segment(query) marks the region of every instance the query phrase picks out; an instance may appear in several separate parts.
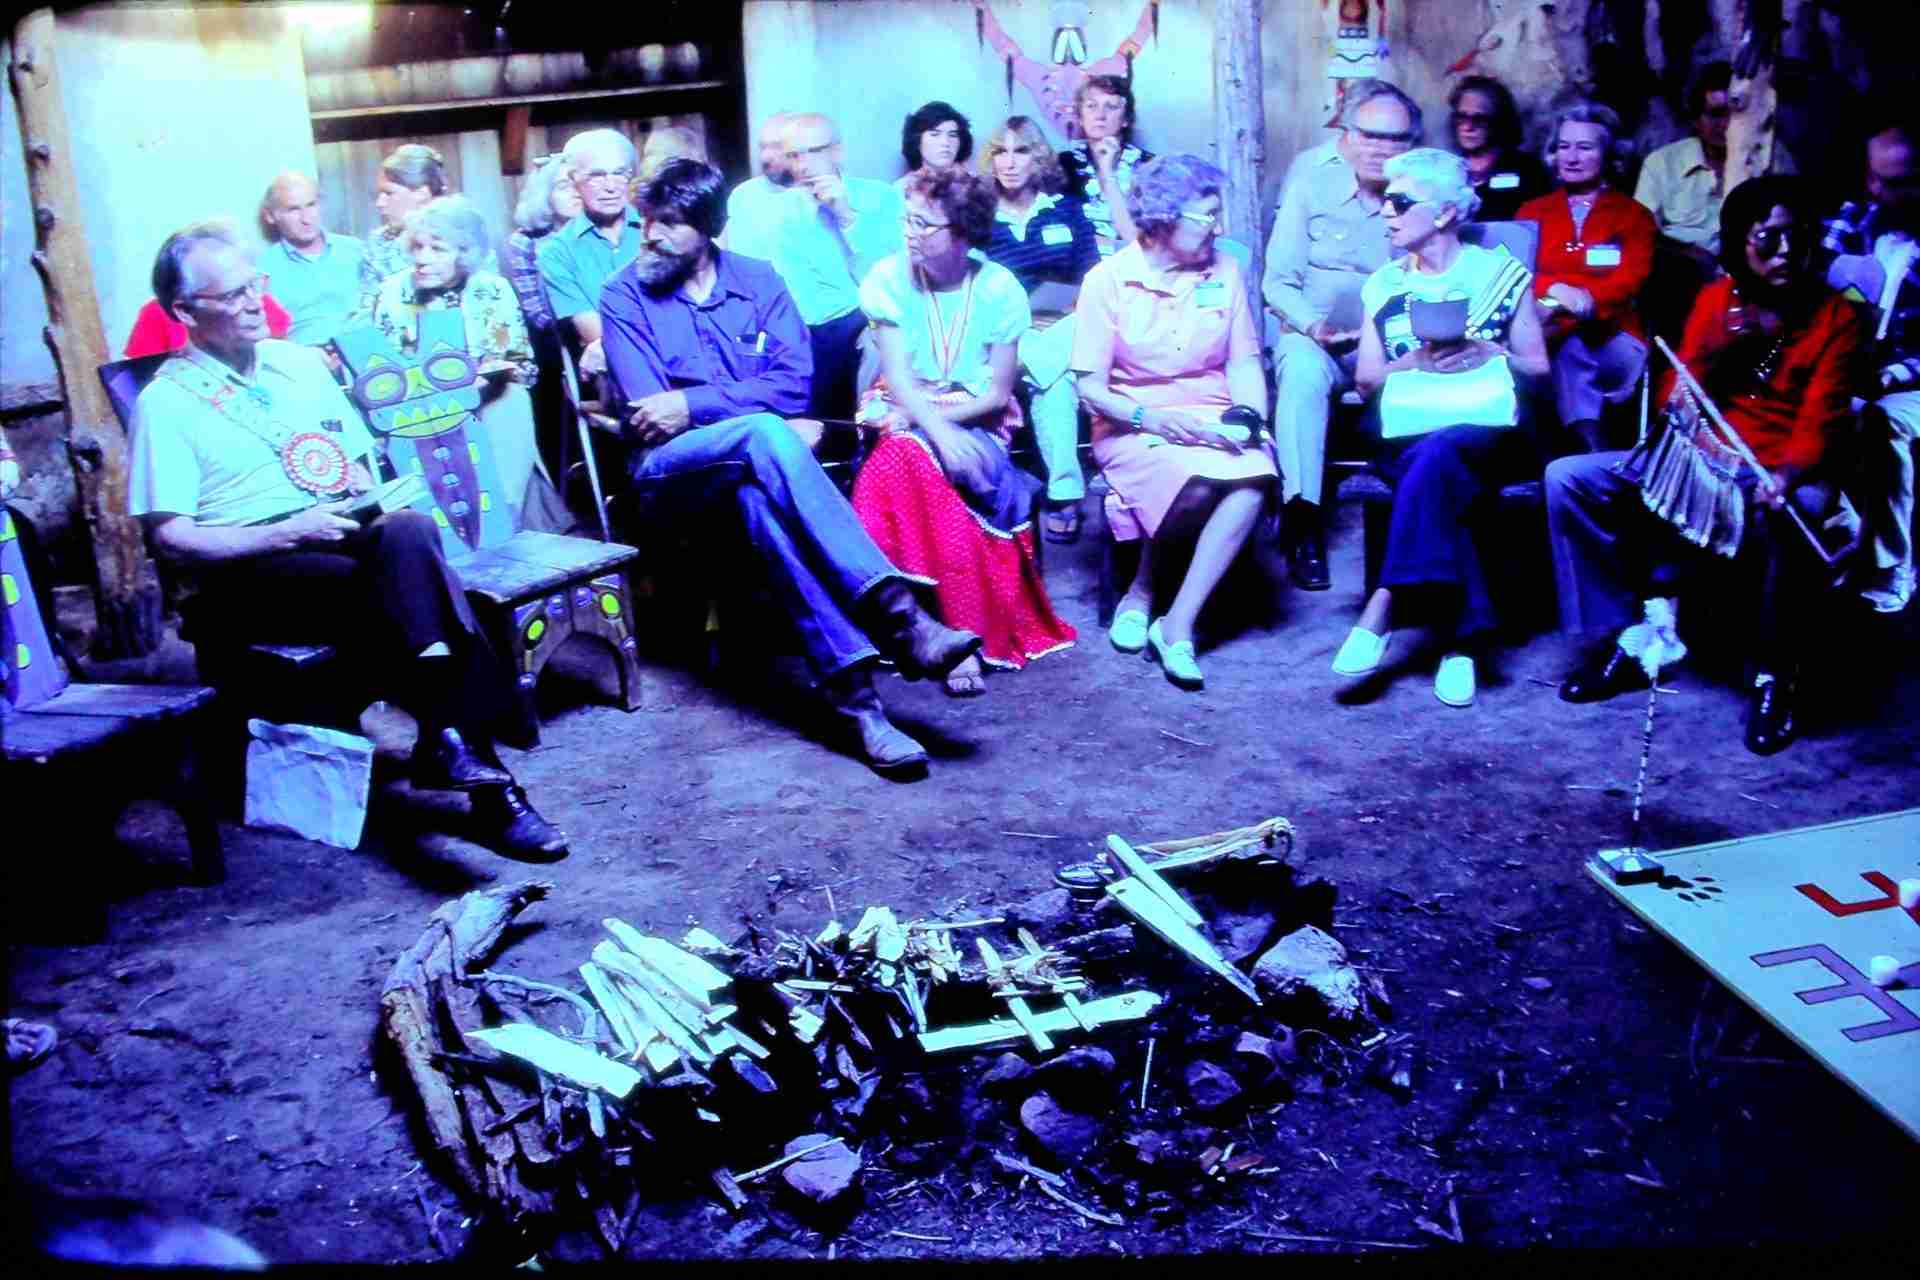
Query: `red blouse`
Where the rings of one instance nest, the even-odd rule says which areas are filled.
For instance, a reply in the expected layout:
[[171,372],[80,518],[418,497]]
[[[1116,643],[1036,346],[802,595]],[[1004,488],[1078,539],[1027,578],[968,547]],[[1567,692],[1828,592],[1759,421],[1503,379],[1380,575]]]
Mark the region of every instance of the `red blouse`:
[[1576,240],[1571,209],[1564,187],[1521,205],[1514,219],[1535,221],[1540,225],[1541,241],[1535,275],[1535,296],[1544,298],[1552,285],[1565,284],[1586,290],[1594,298],[1594,315],[1582,322],[1561,310],[1547,316],[1548,340],[1559,341],[1577,327],[1599,329],[1600,340],[1619,330],[1636,337],[1644,336],[1634,303],[1651,272],[1657,227],[1650,213],[1634,199],[1611,189],[1601,189]]
[[[1716,406],[1766,467],[1808,467],[1820,461],[1831,433],[1852,414],[1855,362],[1862,349],[1864,326],[1857,309],[1838,293],[1829,291],[1801,330],[1787,334],[1768,380]],[[1724,277],[1703,288],[1688,319],[1678,354],[1697,380],[1707,384],[1709,369],[1735,336],[1728,326],[1728,312],[1737,300],[1733,278]],[[1664,404],[1676,384],[1678,375],[1668,368],[1654,403]]]

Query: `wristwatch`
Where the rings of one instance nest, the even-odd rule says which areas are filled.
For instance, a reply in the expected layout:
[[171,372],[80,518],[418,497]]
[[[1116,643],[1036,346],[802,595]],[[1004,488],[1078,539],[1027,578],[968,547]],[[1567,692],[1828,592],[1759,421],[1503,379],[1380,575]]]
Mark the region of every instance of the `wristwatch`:
[[1142,430],[1147,412],[1146,406],[1137,404],[1130,416],[1129,422],[1130,428],[1136,431]]

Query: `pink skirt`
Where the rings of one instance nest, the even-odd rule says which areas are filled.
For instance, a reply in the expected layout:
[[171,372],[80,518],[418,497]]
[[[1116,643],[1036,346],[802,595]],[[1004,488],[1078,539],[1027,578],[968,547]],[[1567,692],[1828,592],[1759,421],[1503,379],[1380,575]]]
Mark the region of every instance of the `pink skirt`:
[[1185,485],[1195,477],[1213,480],[1234,481],[1277,477],[1277,467],[1265,446],[1235,454],[1217,448],[1176,444],[1146,432],[1124,431],[1093,443],[1093,456],[1110,488],[1103,509],[1116,542],[1154,537],[1171,505]]

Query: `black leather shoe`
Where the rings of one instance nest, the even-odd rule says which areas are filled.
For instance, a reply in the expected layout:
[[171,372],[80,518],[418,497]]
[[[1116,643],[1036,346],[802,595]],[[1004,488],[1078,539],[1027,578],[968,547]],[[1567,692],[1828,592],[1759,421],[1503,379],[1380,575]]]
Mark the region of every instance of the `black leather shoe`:
[[564,859],[568,854],[568,843],[562,832],[542,817],[528,802],[523,788],[515,782],[505,786],[489,787],[476,792],[472,801],[474,815],[483,832],[479,841],[504,856],[521,861],[545,863]]
[[1639,662],[1614,645],[1603,655],[1590,660],[1563,681],[1559,694],[1562,700],[1572,703],[1591,703],[1607,699],[1621,693],[1647,689],[1651,686],[1645,670]]
[[873,589],[867,598],[873,620],[868,632],[878,648],[906,679],[942,679],[982,647],[983,639],[973,633],[944,626],[920,607],[906,583],[894,578]]
[[1749,751],[1762,756],[1777,753],[1793,742],[1797,736],[1793,712],[1794,692],[1791,685],[1777,679],[1767,679],[1762,683],[1757,683],[1750,693],[1745,725],[1744,742]]
[[411,775],[415,788],[435,790],[471,790],[481,787],[502,787],[513,783],[512,775],[503,768],[486,762],[475,753],[457,729],[444,728],[437,731],[423,731],[411,758]]
[[1330,589],[1330,576],[1326,555],[1326,542],[1324,530],[1316,526],[1302,530],[1294,540],[1288,555],[1289,571],[1293,582],[1302,590],[1321,591]]

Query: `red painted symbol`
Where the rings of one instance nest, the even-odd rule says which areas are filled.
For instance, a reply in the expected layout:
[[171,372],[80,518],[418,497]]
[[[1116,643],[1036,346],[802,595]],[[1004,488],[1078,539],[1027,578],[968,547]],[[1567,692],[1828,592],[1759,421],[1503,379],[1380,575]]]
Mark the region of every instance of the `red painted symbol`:
[[[1881,872],[1861,872],[1861,878],[1884,896],[1850,903],[1841,903],[1819,886],[1809,883],[1795,886],[1798,891],[1833,916],[1844,917],[1885,909],[1898,908],[1898,888],[1894,880]],[[1906,911],[1916,924],[1920,924],[1920,906]]]
[[[1768,967],[1808,960],[1823,964],[1842,981],[1836,985],[1794,993],[1804,1004],[1815,1005],[1846,998],[1866,999],[1887,1016],[1886,1020],[1842,1029],[1842,1034],[1851,1041],[1858,1042],[1920,1030],[1920,1016],[1888,992],[1873,985],[1868,977],[1824,944],[1818,944],[1752,955],[1751,959],[1759,966]],[[1920,980],[1920,963],[1902,969],[1901,978],[1908,985]]]

